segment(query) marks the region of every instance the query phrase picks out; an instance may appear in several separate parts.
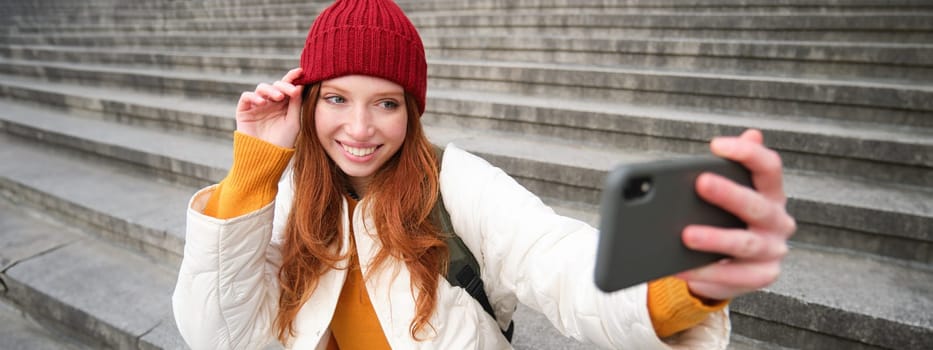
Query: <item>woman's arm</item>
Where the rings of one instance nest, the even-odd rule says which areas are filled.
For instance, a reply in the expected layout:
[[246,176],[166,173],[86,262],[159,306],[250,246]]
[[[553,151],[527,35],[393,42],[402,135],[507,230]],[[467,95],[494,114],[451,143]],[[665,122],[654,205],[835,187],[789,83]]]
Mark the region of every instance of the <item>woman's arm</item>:
[[191,347],[196,349],[235,348],[256,348],[273,340],[272,323],[276,314],[278,294],[277,272],[279,264],[278,251],[274,248],[269,248],[273,215],[272,202],[277,192],[277,183],[293,152],[264,142],[241,133],[236,133],[234,143],[234,164],[229,174],[220,184],[201,191],[194,196],[189,207],[185,251],[173,299],[176,322],[182,335]]
[[277,274],[281,259],[279,249],[269,248],[274,218],[273,202],[278,190],[277,184],[293,153],[293,146],[297,133],[302,87],[290,84],[302,71],[295,68],[274,84],[259,84],[255,91],[242,93],[236,111],[237,131],[234,135],[234,162],[228,175],[220,184],[197,192],[189,204],[185,251],[173,299],[176,322],[184,339],[193,349],[258,349],[275,338],[273,328],[278,304]]
[[[644,284],[615,293],[607,294],[598,290],[592,279],[598,235],[595,229],[579,221],[558,215],[505,173],[484,161],[453,146],[447,146],[441,169],[441,190],[455,230],[479,260],[490,298],[504,297],[500,293],[512,294],[524,304],[543,313],[559,331],[566,335],[608,348],[664,349],[668,347],[657,337],[647,309],[647,289]],[[707,348],[724,348],[728,335],[728,319],[718,315],[703,322],[695,340]]]

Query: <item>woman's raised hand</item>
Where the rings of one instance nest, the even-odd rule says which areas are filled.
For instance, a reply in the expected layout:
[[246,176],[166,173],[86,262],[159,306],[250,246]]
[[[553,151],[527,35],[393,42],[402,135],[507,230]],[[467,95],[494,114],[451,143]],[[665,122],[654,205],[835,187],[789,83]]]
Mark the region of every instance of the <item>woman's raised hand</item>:
[[289,71],[282,79],[271,84],[261,83],[256,87],[255,91],[247,91],[242,93],[238,102],[236,110],[236,126],[238,131],[284,148],[293,148],[298,132],[303,86],[291,84],[302,72],[302,68],[296,68]]
[[795,220],[785,211],[786,199],[782,183],[782,164],[779,154],[763,146],[763,136],[759,130],[748,130],[738,137],[719,137],[710,142],[713,154],[742,163],[751,173],[755,189],[750,189],[711,173],[702,174],[697,180],[696,189],[700,197],[727,210],[746,222],[748,228],[743,230],[698,226],[688,226],[683,233],[683,241],[688,247],[697,250],[721,253],[732,257],[716,263],[679,274],[688,284],[689,289],[694,295],[710,299],[725,300],[768,286],[777,280],[780,272],[780,263],[788,251],[787,240],[796,230]]

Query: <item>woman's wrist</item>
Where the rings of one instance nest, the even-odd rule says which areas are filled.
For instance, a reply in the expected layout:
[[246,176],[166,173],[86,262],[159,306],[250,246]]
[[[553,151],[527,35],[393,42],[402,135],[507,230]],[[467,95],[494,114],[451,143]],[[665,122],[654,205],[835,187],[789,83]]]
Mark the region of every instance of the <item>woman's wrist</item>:
[[686,282],[676,277],[665,277],[648,283],[648,311],[654,328],[659,337],[667,337],[692,327],[700,323],[711,313],[723,309],[729,301],[714,300],[697,296],[690,292]]
[[204,214],[222,219],[226,219],[242,215],[258,209],[273,201],[278,191],[278,182],[295,150],[280,147],[240,132],[234,132],[234,158],[233,165],[225,179],[219,184],[204,210]]

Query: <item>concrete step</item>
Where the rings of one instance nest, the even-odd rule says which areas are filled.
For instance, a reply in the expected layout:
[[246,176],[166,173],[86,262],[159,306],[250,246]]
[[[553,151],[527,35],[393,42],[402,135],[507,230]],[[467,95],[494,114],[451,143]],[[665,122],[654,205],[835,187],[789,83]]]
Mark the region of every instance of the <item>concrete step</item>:
[[778,282],[764,290],[735,299],[730,306],[735,332],[749,337],[784,346],[803,349],[928,349],[933,343],[933,276],[930,269],[912,269],[847,254],[810,249],[803,246],[795,246],[783,264],[783,273]]
[[798,170],[817,171],[841,176],[850,175],[878,181],[925,186],[933,185],[930,169],[933,163],[929,158],[933,144],[933,128],[910,128],[882,123],[864,123],[808,118],[798,118],[760,113],[746,114],[723,112],[708,112],[677,108],[606,102],[576,101],[572,100],[556,102],[548,98],[464,90],[432,89],[429,98],[430,104],[424,119],[436,125],[477,130],[509,131],[516,134],[544,136],[612,149],[626,149],[659,150],[682,153],[707,153],[707,141],[714,136],[736,134],[747,128],[758,128],[766,132],[768,145],[782,152],[786,166]]
[[933,45],[893,43],[875,44],[860,42],[845,43],[839,42],[826,43],[818,42],[700,39],[652,38],[624,35],[607,38],[579,37],[528,37],[504,36],[500,34],[486,36],[475,33],[469,36],[424,36],[424,43],[428,57],[474,60],[509,61],[677,70],[713,73],[719,72],[728,73],[777,74],[799,77],[850,78],[860,77],[875,80],[891,80],[929,82],[933,76],[933,68],[929,59],[933,53]]
[[[927,186],[933,184],[930,171],[933,161],[928,155],[933,153],[933,130],[878,124],[794,118],[762,114],[747,115],[703,112],[681,109],[639,106],[630,104],[569,101],[556,104],[550,99],[507,94],[494,94],[472,91],[432,89],[426,120],[438,125],[473,129],[505,130],[523,134],[580,140],[587,144],[615,148],[657,149],[683,153],[705,152],[707,140],[717,135],[735,134],[748,127],[760,128],[768,134],[768,145],[785,153],[785,164],[791,168],[840,174],[855,174],[880,181]],[[110,88],[93,88],[86,85],[58,84],[53,87],[34,79],[6,76],[0,86],[0,95],[128,123],[155,126],[171,130],[186,130],[214,136],[228,137],[234,126],[232,119],[233,100],[194,102],[179,96],[161,96]]]
[[217,51],[213,52],[173,51],[152,46],[144,48],[117,48],[40,46],[0,45],[0,57],[22,61],[69,63],[80,63],[171,70],[223,73],[227,75],[247,75],[282,76],[283,67],[297,67],[300,53],[282,53],[270,52],[260,53],[226,52]]
[[804,246],[795,246],[783,264],[783,273],[778,282],[762,291],[735,299],[731,305],[735,332],[757,339],[785,346],[804,349],[929,349],[933,344],[933,272],[929,269],[913,269],[853,255],[810,249]]
[[174,272],[124,250],[81,234],[66,225],[35,217],[18,205],[12,204],[4,197],[1,201],[0,220],[4,227],[0,236],[0,246],[11,249],[0,250],[0,257],[12,263],[1,275],[6,286],[4,297],[20,305],[35,317],[50,321],[69,334],[78,335],[97,348],[148,349],[184,348],[172,318],[170,299],[175,277]]
[[[502,12],[462,11],[448,14],[412,15],[411,19],[423,35],[459,35],[466,28],[476,35],[541,36],[555,37],[568,36],[615,38],[619,37],[642,38],[714,38],[730,40],[833,41],[930,43],[933,39],[933,31],[924,25],[933,14],[886,12],[851,14],[814,15],[807,21],[800,19],[803,28],[760,28],[748,23],[747,17],[771,18],[774,13],[735,12],[714,17],[700,13],[660,13],[648,14],[628,11],[611,15],[604,12],[581,15],[580,11],[552,14],[536,12],[532,14],[509,14],[504,18]],[[260,8],[246,12],[216,11],[193,18],[190,12],[168,15],[150,10],[140,15],[103,15],[96,13],[83,16],[72,14],[45,16],[13,16],[7,20],[12,26],[0,28],[0,32],[6,35],[23,34],[55,34],[78,33],[87,34],[114,31],[132,33],[147,33],[171,31],[190,31],[202,34],[214,31],[224,31],[242,34],[266,31],[285,32],[306,32],[320,8],[309,8],[297,11],[290,7],[276,8]],[[596,16],[608,24],[600,26],[591,24],[589,19]],[[844,26],[855,21],[870,28]],[[561,20],[561,26],[550,26],[549,22]],[[887,28],[887,24],[906,28],[896,29]],[[685,27],[692,22],[698,22],[695,28]]]
[[48,36],[29,34],[23,34],[0,36],[0,45],[6,46],[11,45],[35,45],[65,47],[72,49],[88,48],[109,49],[140,49],[148,51],[158,50],[164,53],[172,52],[201,53],[217,53],[288,54],[296,63],[302,50],[307,32],[278,32],[244,33],[236,37],[222,34],[200,34],[188,32],[149,34],[131,34],[91,33],[85,34]]
[[[927,190],[846,179],[827,175],[789,172],[786,179],[791,200],[789,206],[800,220],[800,225],[814,232],[812,236],[802,235],[807,241],[888,256],[920,263],[933,262],[930,252],[931,238],[926,227],[933,227],[933,209],[926,203],[933,202],[933,194]],[[189,137],[102,121],[70,117],[42,108],[7,102],[0,102],[6,112],[0,118],[6,132],[56,145],[75,149],[128,163],[167,179],[195,186],[216,182],[224,175],[231,160],[229,140],[196,140]],[[516,137],[518,133],[498,134],[478,129],[467,130],[429,125],[429,132],[435,142],[442,144],[452,141],[488,159],[504,169],[540,196],[576,203],[595,205],[599,200],[599,191],[606,173],[615,163],[675,156],[683,153],[664,153],[620,147],[611,148],[573,145],[560,145],[556,139],[536,139],[528,135]]]
[[[915,127],[933,127],[933,85],[900,84],[879,82],[695,73],[549,64],[432,59],[429,63],[429,84],[432,89],[474,90],[567,98],[597,102],[634,103],[650,105],[667,105],[721,112],[730,111],[790,116],[830,118],[838,120],[889,123]],[[235,99],[242,91],[253,90],[255,82],[274,79],[278,76],[225,76],[201,72],[171,71],[96,65],[35,62],[5,59],[0,58],[0,74],[41,77],[51,82],[77,83],[93,86],[102,84],[165,94],[226,99]]]
[[[897,44],[786,42],[659,39],[603,39],[566,37],[544,38],[522,38],[506,36],[423,36],[428,58],[530,62],[659,69],[731,73],[779,74],[818,78],[867,78],[872,80],[927,83],[933,80],[933,45]],[[300,35],[283,34],[270,37],[258,35],[236,38],[225,35],[198,36],[191,33],[159,34],[149,35],[114,34],[102,40],[119,46],[102,47],[99,42],[86,47],[12,44],[0,46],[0,56],[18,60],[65,61],[75,63],[101,63],[127,65],[150,65],[238,73],[246,69],[265,72],[296,62],[302,40]],[[266,39],[284,46],[272,47]],[[268,49],[259,53],[255,46]],[[180,38],[177,42],[170,43],[172,38]]]
[[238,34],[269,31],[276,32],[307,32],[316,15],[296,15],[293,10],[286,9],[280,14],[267,14],[263,16],[254,13],[254,17],[237,18],[223,17],[192,20],[175,18],[159,20],[145,20],[130,22],[107,23],[55,22],[49,23],[45,22],[25,24],[21,24],[9,28],[9,34],[29,34],[56,35],[72,33],[76,34],[113,33],[136,34],[148,34],[168,32],[190,32],[202,34],[208,34],[212,32],[233,33]]
[[[830,129],[841,137],[850,131],[866,130],[876,135],[860,135],[859,144],[865,150],[854,151],[842,143],[821,142],[820,148],[837,148],[836,151],[819,150],[814,152],[830,155],[847,157],[854,154],[858,158],[869,159],[884,162],[886,167],[889,163],[923,165],[930,165],[930,161],[925,156],[928,152],[917,149],[903,148],[892,148],[883,143],[896,142],[910,144],[926,144],[930,137],[930,129],[921,127],[906,128],[888,125],[864,124],[841,121],[824,122],[811,118],[796,118],[784,116],[757,113],[741,118],[738,126],[733,122],[733,126],[742,127],[755,126],[761,128],[770,129],[758,119],[767,119],[763,123],[772,121],[777,124],[772,129],[781,130],[790,127],[799,130],[811,130],[815,124]],[[548,99],[502,93],[490,94],[437,89],[439,102],[437,106],[432,103],[430,108],[440,114],[460,114],[471,109],[484,111],[493,108],[499,111],[498,115],[478,115],[475,111],[470,114],[475,118],[495,119],[518,118],[530,120],[540,114],[554,115],[554,106]],[[605,114],[619,114],[612,109],[619,110],[631,107],[623,104],[586,102],[574,104],[575,108],[587,110],[574,113],[574,118],[555,116],[564,120],[564,124],[577,123],[570,119],[608,120],[618,120],[619,118],[610,118]],[[180,67],[186,62],[194,62],[192,68],[206,62],[215,63],[220,67],[224,61],[232,67],[245,58],[238,58],[221,55],[215,56],[191,56],[179,55],[177,60],[168,64],[162,60],[171,56],[159,55],[150,56],[146,53],[139,53],[139,58],[149,57],[157,67],[163,68],[171,66]],[[265,62],[268,67],[264,72],[285,71],[274,67],[287,64],[284,59],[275,60],[275,56],[249,58],[250,62],[259,65]],[[222,89],[225,100],[232,100],[239,89],[251,89],[253,84],[247,85],[246,79],[237,79],[234,87]],[[512,104],[508,101],[523,101],[526,106],[535,108],[522,109],[522,116],[510,115],[503,115],[505,106]],[[93,83],[80,78],[94,79],[100,75],[97,70],[83,73],[78,77],[80,82]],[[851,172],[846,168],[841,168],[836,164],[829,165],[824,162],[809,162],[814,165],[826,165],[830,169],[838,169],[845,172]],[[926,183],[909,178],[923,179],[923,171],[907,177],[909,183]],[[617,129],[619,125],[613,126],[603,123],[591,126],[596,129]],[[642,108],[637,113],[644,114],[648,113],[653,117],[659,113],[650,108]],[[173,86],[182,86],[196,78],[184,77],[182,82],[165,84]],[[485,104],[491,107],[480,109],[464,105],[465,100],[472,104]],[[28,85],[37,86],[34,81],[22,80],[18,86],[24,89]],[[137,80],[144,81],[146,77],[136,77],[129,76],[122,80],[131,83]],[[71,52],[76,56],[92,56],[80,50]],[[166,79],[165,73],[145,72],[148,76],[159,75]],[[678,118],[682,120],[696,118],[696,115],[683,115]],[[21,57],[25,60],[16,60],[16,62],[33,61],[35,57]],[[701,113],[707,119],[718,118],[710,113]],[[136,98],[147,99],[146,95],[136,93]],[[16,72],[22,74],[26,69],[13,68]],[[47,69],[42,72],[48,75],[56,72]],[[16,81],[17,77],[7,76],[11,83]],[[61,60],[66,60],[72,55],[63,55]],[[274,73],[269,73],[266,79],[272,79]],[[173,91],[177,94],[186,94],[186,91]],[[795,149],[809,154],[813,151]],[[669,134],[660,136],[673,137],[681,137]],[[629,128],[628,132],[635,132],[635,128]],[[166,91],[157,86],[156,91]],[[487,103],[494,100],[499,102],[493,104]],[[885,134],[876,132],[890,130]],[[670,144],[662,144],[658,146],[673,146]],[[62,67],[71,67],[71,65],[58,65]],[[589,115],[595,112],[603,115]],[[799,143],[789,142],[788,146]],[[214,86],[219,87],[223,83],[219,83]],[[86,95],[77,90],[77,94]],[[566,113],[571,111],[565,110],[560,113]],[[564,105],[572,103],[564,101]],[[183,75],[174,74],[179,78]],[[527,127],[534,128],[534,124]],[[872,171],[858,171],[868,173]],[[52,81],[57,79],[49,77]]]
[[933,26],[930,15],[906,14],[832,14],[810,15],[797,14],[781,15],[767,12],[759,13],[700,14],[692,13],[658,15],[641,13],[625,14],[608,14],[602,13],[557,15],[536,13],[532,14],[499,13],[470,15],[456,14],[416,17],[412,19],[415,25],[427,35],[448,35],[462,33],[466,30],[475,35],[499,35],[545,37],[562,36],[615,38],[620,36],[634,38],[674,38],[786,40],[865,42],[933,42]]
[[8,300],[0,298],[0,342],[6,350],[89,350],[93,348],[74,338],[60,334],[54,330],[50,330],[32,317],[19,309]]
[[228,140],[157,130],[147,130],[128,125],[98,120],[69,116],[66,111],[33,107],[14,103],[5,100],[0,103],[9,109],[2,112],[2,128],[8,133],[43,141],[56,146],[95,154],[99,156],[124,162],[153,175],[190,186],[204,186],[222,179],[232,161],[232,153]]
[[[410,14],[415,16],[420,12],[433,12],[483,10],[511,11],[526,10],[563,13],[588,10],[609,11],[623,10],[645,12],[684,12],[717,13],[732,11],[754,11],[781,14],[789,13],[870,12],[889,10],[924,12],[933,12],[933,6],[921,0],[881,2],[877,1],[825,1],[817,3],[804,1],[782,1],[778,2],[734,0],[692,1],[688,3],[669,0],[665,1],[604,1],[596,0],[574,1],[559,0],[517,1],[484,0],[465,3],[454,1],[402,1],[398,3]],[[15,16],[19,13],[30,13],[56,15],[81,13],[87,15],[98,13],[115,13],[140,16],[155,11],[168,14],[175,18],[182,16],[196,17],[218,12],[233,15],[248,13],[265,8],[284,8],[300,11],[308,7],[308,1],[284,0],[263,0],[254,2],[230,1],[151,3],[139,2],[130,3],[114,2],[65,3],[59,2],[21,3],[9,3],[0,5],[2,16]],[[316,1],[311,3],[318,5],[326,2]]]
[[[933,209],[933,191],[928,187],[913,187],[896,184],[835,178],[816,173],[802,173],[788,172],[785,176],[785,186],[789,199],[787,209],[799,222],[799,234],[795,237],[796,241],[889,257],[929,268],[933,262]],[[877,215],[869,219],[863,215]]]
[[37,80],[5,75],[0,77],[0,96],[20,102],[65,110],[71,115],[118,122],[124,124],[159,130],[184,132],[220,138],[231,138],[235,125],[234,116],[235,100],[214,100],[202,99],[194,100],[178,96],[163,96],[123,89],[91,87],[79,85],[65,84],[46,85]]
[[[772,12],[732,12],[711,14],[695,13],[681,13],[607,12],[603,10],[577,10],[566,13],[549,13],[545,11],[504,12],[494,11],[473,11],[413,13],[411,19],[424,35],[460,34],[464,28],[481,35],[510,35],[529,34],[539,36],[668,37],[793,40],[869,41],[892,42],[932,42],[933,28],[928,22],[933,13],[898,12],[796,14],[776,14]],[[107,31],[129,32],[194,31],[254,32],[259,30],[276,31],[307,31],[319,7],[313,7],[313,12],[297,10],[292,7],[262,7],[246,11],[237,9],[230,13],[206,14],[201,17],[188,18],[194,13],[187,11],[176,14],[166,14],[158,11],[146,10],[144,16],[158,16],[149,18],[129,15],[117,15],[109,22],[99,14],[84,18],[72,15],[48,17],[25,17],[9,19],[15,26],[6,27],[8,33],[91,33]]]
[[[235,101],[243,91],[253,90],[258,81],[272,81],[278,78],[274,76],[253,76],[240,74],[232,75],[190,71],[168,71],[164,69],[61,63],[41,63],[11,60],[0,58],[0,74],[32,78],[40,78],[49,82],[58,83],[77,84],[89,86],[112,87],[156,94],[231,101]],[[283,67],[280,71],[284,72],[293,67]]]
[[157,173],[123,165],[117,169],[112,166],[113,161],[81,151],[50,147],[46,144],[4,133],[0,135],[0,142],[3,146],[0,156],[3,160],[0,173],[0,190],[6,196],[31,205],[76,227],[81,227],[103,239],[133,250],[168,268],[175,269],[180,262],[184,245],[185,205],[196,187],[167,183]]
[[[532,13],[472,12],[468,13],[434,13],[412,16],[412,21],[423,35],[461,35],[467,27],[471,34],[484,35],[581,37],[680,38],[768,40],[870,42],[904,42],[933,43],[933,26],[929,23],[933,15],[911,13],[821,14],[810,15],[736,12],[725,14],[672,13],[666,14],[624,13]],[[314,18],[313,14],[295,14],[292,9],[284,8],[281,13],[270,13],[268,8],[260,8],[250,17],[238,17],[207,15],[196,19],[172,16],[164,19],[143,19],[110,23],[83,22],[79,19],[64,20],[60,19],[41,20],[36,19],[8,28],[10,33],[53,35],[75,33],[102,33],[205,32],[250,33],[265,31],[282,32],[306,32]]]
[[519,1],[479,0],[466,3],[453,0],[431,1],[403,0],[398,2],[400,7],[410,12],[482,9],[511,10],[518,9],[543,10],[554,9],[587,9],[610,10],[623,8],[641,11],[659,11],[720,12],[727,10],[741,9],[746,10],[769,11],[775,13],[816,13],[849,11],[853,12],[887,10],[895,9],[907,11],[933,11],[933,5],[922,0],[893,1],[889,2],[870,0],[821,1],[820,2],[797,0],[767,1],[761,0],[702,0],[689,2],[673,0],[638,0],[616,1],[588,0],[525,0]]
[[[705,28],[689,29],[666,28],[586,27],[564,27],[486,26],[484,27],[469,27],[469,33],[480,36],[541,37],[551,38],[568,37],[579,37],[612,39],[616,38],[687,39],[747,40],[774,41],[778,42],[787,41],[793,42],[798,41],[823,43],[846,42],[877,43],[899,43],[930,44],[933,40],[933,34],[926,31],[893,32],[846,30],[819,30],[801,31],[783,30],[779,31],[757,30],[752,29],[744,30]],[[463,33],[466,27],[441,26],[433,27],[423,26],[418,29],[424,36],[454,36]]]
[[[563,27],[488,26],[484,27],[469,27],[469,32],[474,35],[484,36],[537,37],[557,38],[569,36],[578,37],[615,39],[616,38],[626,38],[637,39],[641,38],[664,39],[669,38],[682,39],[750,40],[784,42],[785,41],[794,42],[798,41],[822,43],[849,42],[874,43],[909,43],[921,45],[927,45],[933,42],[933,34],[926,31],[916,31],[900,32],[823,30],[801,31],[783,30],[779,31],[757,30],[706,29],[646,28],[590,27]],[[429,27],[425,26],[418,29],[424,36],[455,36],[463,33],[467,27]]]
[[933,119],[929,118],[933,109],[933,85],[898,84],[850,80],[767,77],[769,76],[710,74],[607,67],[562,65],[556,64],[433,59],[429,65],[429,88],[474,90],[592,101],[605,101],[688,107],[716,111],[741,111],[779,115],[833,118],[844,120],[882,122],[923,127],[933,126]]
[[729,350],[794,350],[791,348],[780,346],[772,343],[768,343],[758,340],[746,337],[742,335],[732,332],[730,339]]
[[[242,7],[269,6],[288,4],[306,4],[310,1],[294,0],[206,0],[194,2],[176,1],[151,2],[135,1],[102,0],[84,1],[79,2],[55,0],[37,0],[26,2],[11,2],[0,4],[0,8],[12,10],[13,9],[34,12],[66,10],[78,11],[83,10],[130,9],[181,10],[220,7]],[[315,0],[310,2],[322,2]]]
[[309,28],[312,19],[327,5],[323,3],[305,2],[301,4],[255,6],[245,7],[225,7],[198,9],[182,9],[178,10],[162,9],[122,10],[101,11],[94,9],[79,11],[66,10],[42,13],[30,12],[16,12],[17,14],[8,15],[7,19],[10,23],[32,25],[36,23],[44,23],[56,25],[65,25],[71,23],[94,24],[125,24],[181,20],[225,19],[238,18],[255,18],[259,16],[278,17],[300,15],[304,17]]

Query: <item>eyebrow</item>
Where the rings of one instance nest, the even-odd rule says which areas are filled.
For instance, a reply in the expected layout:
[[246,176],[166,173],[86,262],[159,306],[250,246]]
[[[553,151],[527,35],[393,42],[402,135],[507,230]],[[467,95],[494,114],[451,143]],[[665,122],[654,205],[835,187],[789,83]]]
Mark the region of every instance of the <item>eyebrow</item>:
[[328,89],[336,90],[337,92],[342,93],[346,93],[346,90],[343,89],[339,87],[325,83],[322,83],[321,86],[321,90]]
[[[400,91],[386,91],[378,92],[373,95],[380,98],[389,97],[399,97],[403,99],[405,98],[405,94],[404,90]],[[349,91],[334,85],[331,85],[326,83],[322,83],[321,90],[327,89],[331,89],[336,91],[336,92],[344,95],[348,95]]]

